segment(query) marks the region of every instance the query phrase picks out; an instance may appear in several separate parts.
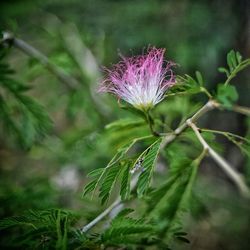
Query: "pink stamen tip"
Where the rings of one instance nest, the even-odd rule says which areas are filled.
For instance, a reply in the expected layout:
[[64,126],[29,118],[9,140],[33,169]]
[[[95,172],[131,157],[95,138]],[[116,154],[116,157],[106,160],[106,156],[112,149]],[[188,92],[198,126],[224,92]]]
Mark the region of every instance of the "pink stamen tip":
[[130,58],[122,57],[122,60],[118,63],[114,65],[112,69],[105,69],[107,76],[102,83],[99,89],[100,92],[109,92],[124,100],[137,108],[148,108],[153,106],[163,100],[166,90],[175,84],[175,77],[172,68],[175,64],[164,60],[165,49],[158,49],[154,47],[148,48],[147,54],[131,57]]

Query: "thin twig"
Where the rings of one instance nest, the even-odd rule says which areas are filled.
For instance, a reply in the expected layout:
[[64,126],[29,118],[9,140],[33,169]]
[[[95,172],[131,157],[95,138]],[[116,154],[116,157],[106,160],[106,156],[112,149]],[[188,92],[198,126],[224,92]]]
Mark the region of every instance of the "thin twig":
[[[213,100],[210,100],[201,108],[190,118],[188,119],[191,120],[193,122],[195,122],[202,116],[209,111],[219,106],[219,104]],[[180,134],[188,127],[187,120],[185,122],[176,129],[175,130],[173,133],[165,137],[162,142],[161,147],[161,148],[165,148],[166,145],[170,143]]]
[[232,166],[216,152],[211,148],[201,135],[196,125],[189,119],[187,122],[188,125],[192,128],[200,142],[204,148],[205,151],[206,149],[208,153],[222,169],[230,178],[235,184],[238,188],[244,197],[250,198],[250,191],[248,187],[245,183],[243,178],[242,178],[241,174],[234,170]]
[[250,60],[248,59],[245,60],[240,63],[234,68],[232,72],[231,71],[224,84],[224,85],[228,85],[231,81],[234,77],[235,78],[238,72],[249,65],[250,65]]
[[249,107],[245,107],[237,105],[234,105],[232,108],[233,111],[247,116],[250,116],[250,109]]
[[[85,233],[91,229],[93,227],[105,217],[108,215],[117,208],[119,207],[119,210],[116,212],[118,213],[121,209],[122,207],[119,206],[123,205],[123,203],[120,198],[119,196],[111,205],[100,214],[93,220],[82,228],[81,229],[80,231],[83,233]],[[137,182],[139,174],[135,174],[131,181],[131,190],[134,190],[137,184]],[[113,216],[114,218],[114,215]]]
[[149,126],[150,131],[153,136],[159,137],[161,135],[156,131],[155,131],[153,126],[154,126],[152,117],[151,116],[149,112],[150,111],[145,111],[144,113],[148,124]]
[[200,131],[204,132],[208,132],[216,134],[222,135],[228,138],[232,137],[235,138],[236,138],[240,140],[249,144],[250,144],[250,140],[248,140],[248,139],[233,133],[224,131],[209,129],[203,128],[199,128]]
[[113,202],[109,207],[100,214],[93,220],[81,229],[81,232],[84,233],[91,229],[94,226],[105,217],[110,213],[113,209],[121,204],[121,201],[119,197],[118,199]]

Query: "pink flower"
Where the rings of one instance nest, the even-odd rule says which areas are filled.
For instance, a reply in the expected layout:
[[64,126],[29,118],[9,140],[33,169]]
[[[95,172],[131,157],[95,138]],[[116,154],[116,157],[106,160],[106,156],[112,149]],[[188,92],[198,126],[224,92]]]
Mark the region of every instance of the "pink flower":
[[164,99],[165,92],[170,87],[175,84],[175,78],[171,67],[175,64],[171,62],[165,62],[163,58],[166,49],[158,49],[153,47],[148,49],[147,54],[137,56],[129,58],[122,57],[122,60],[110,70],[106,68],[107,77],[102,83],[99,89],[100,92],[107,92],[112,93],[120,99],[124,100],[132,105],[136,108],[143,110],[148,110]]

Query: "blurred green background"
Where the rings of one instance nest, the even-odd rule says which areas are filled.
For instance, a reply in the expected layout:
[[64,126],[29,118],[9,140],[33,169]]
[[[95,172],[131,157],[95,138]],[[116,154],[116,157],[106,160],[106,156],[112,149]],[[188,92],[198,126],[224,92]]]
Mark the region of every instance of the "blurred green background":
[[[1,166],[0,189],[0,217],[4,217],[19,214],[28,209],[42,209],[57,207],[72,209],[91,216],[103,209],[97,206],[97,201],[91,202],[81,198],[82,188],[86,181],[86,175],[89,170],[103,166],[112,156],[116,149],[128,136],[125,131],[123,137],[113,138],[103,127],[118,118],[134,117],[119,108],[114,98],[95,93],[102,78],[101,65],[108,67],[119,60],[118,54],[129,55],[139,54],[150,45],[166,48],[166,58],[177,63],[176,73],[193,75],[196,69],[202,72],[209,90],[213,91],[215,85],[223,80],[224,76],[218,73],[217,68],[226,64],[226,54],[231,49],[238,50],[245,57],[250,57],[250,4],[248,0],[206,0],[202,1],[194,0],[167,1],[161,0],[32,0],[9,0],[0,2],[0,26],[2,31],[11,31],[19,38],[38,49],[48,57],[50,61],[63,69],[65,73],[77,79],[77,86],[72,88],[60,81],[45,67],[16,48],[11,48],[6,59],[16,72],[15,78],[30,86],[29,94],[37,99],[47,110],[54,124],[48,136],[40,140],[26,138],[25,143],[19,143],[1,128],[0,135],[0,162]],[[249,249],[250,218],[249,204],[239,198],[237,193],[221,172],[208,160],[201,171],[201,178],[197,185],[197,189],[206,207],[206,214],[196,221],[191,217],[187,219],[186,224],[191,236],[191,244],[182,249]],[[244,116],[227,112],[223,115],[216,112],[202,121],[204,127],[226,130],[244,136],[248,131],[247,121]],[[221,138],[217,139],[223,145],[224,155],[239,171],[246,171],[246,160],[235,147]],[[245,71],[233,81],[240,95],[239,105],[250,106],[249,95],[250,85],[247,76],[249,72]],[[183,98],[176,101],[172,106],[187,105],[186,109],[190,111],[192,105]],[[192,100],[204,102],[204,97],[197,96]],[[141,134],[148,130],[139,128]]]

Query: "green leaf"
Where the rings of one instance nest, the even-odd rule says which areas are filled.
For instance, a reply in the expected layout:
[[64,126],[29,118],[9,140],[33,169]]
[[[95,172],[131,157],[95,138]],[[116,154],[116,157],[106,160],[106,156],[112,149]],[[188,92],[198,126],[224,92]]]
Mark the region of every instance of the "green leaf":
[[97,168],[99,169],[95,169],[88,174],[87,177],[93,177],[100,176],[100,175],[104,170],[106,168]]
[[232,49],[227,55],[227,63],[229,67],[231,74],[232,72],[237,65],[235,58],[235,53]]
[[113,168],[111,167],[116,166],[123,157],[134,144],[135,142],[135,140],[133,140],[133,141],[125,145],[118,149],[116,154],[115,155],[108,164],[105,168],[100,168],[102,169],[92,171],[90,174],[96,176],[96,178],[88,184],[85,187],[83,191],[83,196],[91,192],[93,192],[92,198],[93,196],[95,191],[102,180],[107,172],[108,172],[109,168]]
[[118,165],[113,165],[111,168],[107,169],[106,173],[104,177],[101,185],[99,191],[100,191],[99,196],[101,199],[101,203],[103,204],[107,201],[110,196],[112,190],[118,177],[120,172],[121,172],[122,166]]
[[[12,75],[14,72],[8,65],[0,61],[0,108],[1,122],[9,135],[12,136],[14,135],[19,144],[25,148],[30,148],[35,142],[39,142],[50,130],[52,126],[52,121],[43,106],[40,104],[33,98],[24,93],[30,89],[30,87],[16,80],[12,79]],[[5,54],[0,50],[1,55],[0,60],[4,59]]]
[[82,196],[86,196],[87,194],[92,192],[95,188],[98,180],[98,178],[97,178],[93,180],[87,184],[84,188]]
[[149,202],[149,209],[147,213],[153,221],[159,225],[158,229],[160,234],[166,236],[168,242],[176,236],[181,237],[186,236],[180,231],[181,227],[181,223],[180,219],[182,215],[190,206],[190,201],[192,190],[193,185],[196,178],[198,167],[201,161],[205,157],[205,152],[203,152],[197,159],[192,162],[188,160],[179,161],[179,171],[170,172],[170,176],[165,184],[151,193],[148,198]]
[[238,100],[238,94],[236,89],[235,86],[229,85],[227,85],[219,84],[217,88],[217,92],[216,97],[219,102],[225,107],[227,108],[231,108],[234,103]]
[[237,62],[239,65],[242,61],[242,56],[241,55],[237,50],[236,55]]
[[88,175],[95,178],[92,181],[86,185],[83,191],[83,196],[87,195],[87,194],[92,192],[92,198],[96,190],[100,185],[100,195],[99,195],[102,199],[103,204],[109,197],[120,172],[125,168],[125,172],[123,172],[121,189],[125,187],[124,191],[120,191],[124,199],[128,197],[129,193],[130,177],[126,171],[129,171],[129,168],[127,164],[121,164],[121,162],[125,160],[125,157],[129,150],[139,141],[151,138],[151,137],[147,136],[143,137],[139,137],[134,139],[130,142],[117,149],[117,152],[105,168],[95,169]]
[[105,129],[112,130],[129,129],[136,127],[145,125],[145,121],[143,120],[138,120],[127,118],[125,119],[121,119],[111,123],[105,126]]
[[[0,230],[7,229],[15,227],[17,233],[12,236],[14,244],[11,248],[26,249],[37,249],[37,247],[41,242],[41,235],[50,236],[46,246],[49,249],[59,249],[66,250],[67,248],[68,232],[72,233],[71,227],[75,223],[77,216],[71,212],[59,209],[48,209],[50,210],[34,211],[30,210],[19,216],[15,216],[7,218],[0,220]],[[13,242],[10,242],[10,247]]]
[[[246,156],[250,157],[250,140],[247,138],[240,136],[239,135],[224,131],[215,130],[205,129],[201,129],[201,130],[206,137],[206,133],[218,134],[224,136],[230,141],[236,145]],[[206,140],[207,142],[207,139]]]
[[31,227],[36,228],[36,227],[32,220],[31,220],[25,216],[12,216],[14,217],[5,218],[0,221],[0,230],[6,229],[11,227],[22,226],[27,226]]
[[116,218],[116,220],[120,217],[121,218],[127,216],[127,215],[132,213],[133,211],[134,213],[134,209],[128,208],[123,209],[121,212],[119,212],[115,218]]
[[175,175],[170,175],[172,176],[168,177],[167,181],[159,187],[158,188],[153,190],[146,198],[148,200],[148,204],[147,213],[149,213],[155,209],[155,208],[160,202],[166,193],[172,186],[176,181],[179,178]]
[[149,146],[145,152],[144,150],[145,153],[140,156],[135,163],[136,164],[141,160],[142,160],[142,164],[141,162],[142,168],[142,172],[139,177],[138,179],[137,188],[137,192],[139,197],[142,197],[148,190],[153,173],[157,157],[160,149],[161,139],[159,139],[153,143],[150,147]]
[[220,73],[225,73],[228,78],[230,74],[229,72],[226,68],[222,67],[219,67],[218,70]]
[[208,91],[204,86],[204,81],[202,76],[200,72],[198,71],[195,72],[196,79],[186,74],[183,76],[177,76],[176,79],[176,84],[171,88],[169,90],[166,96],[166,97],[171,96],[187,94],[187,95],[192,94],[204,93],[210,97],[211,96]]
[[111,245],[130,244],[134,245],[139,244],[143,244],[143,240],[145,242],[144,238],[149,239],[147,238],[153,237],[152,236],[154,232],[154,226],[150,223],[149,223],[142,219],[135,219],[128,217],[124,216],[129,212],[129,213],[132,211],[125,211],[124,214],[122,210],[121,214],[123,215],[119,215],[113,219],[110,226],[101,236],[101,241],[107,246]]
[[120,195],[122,200],[125,200],[129,198],[130,192],[130,183],[131,177],[130,170],[130,166],[128,163],[124,168],[123,166],[123,171],[122,175],[121,184]]
[[57,234],[56,249],[65,250],[67,249],[67,227],[68,222],[67,217],[63,218],[59,209],[58,212],[56,219],[56,230]]
[[198,71],[195,72],[195,73],[197,80],[197,81],[201,87],[202,85],[203,87],[204,83],[203,78],[200,72]]
[[223,67],[218,68],[219,72],[225,73],[227,77],[227,80],[225,81],[225,85],[228,85],[235,76],[236,78],[237,73],[238,73],[250,65],[250,59],[248,59],[242,60],[242,57],[240,53],[233,50],[231,50],[227,55],[227,61],[228,69],[227,69]]
[[126,103],[127,104],[121,105],[120,104],[120,108],[121,108],[130,112],[133,114],[135,114],[135,115],[144,119],[145,119],[145,115],[144,112],[138,109],[137,109],[131,105],[130,105]]

